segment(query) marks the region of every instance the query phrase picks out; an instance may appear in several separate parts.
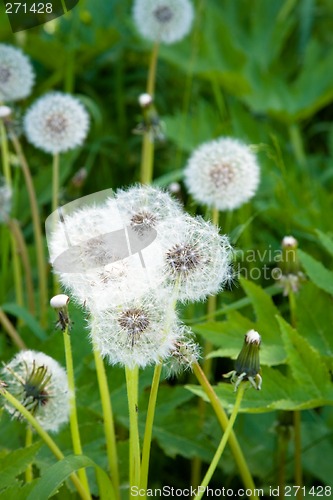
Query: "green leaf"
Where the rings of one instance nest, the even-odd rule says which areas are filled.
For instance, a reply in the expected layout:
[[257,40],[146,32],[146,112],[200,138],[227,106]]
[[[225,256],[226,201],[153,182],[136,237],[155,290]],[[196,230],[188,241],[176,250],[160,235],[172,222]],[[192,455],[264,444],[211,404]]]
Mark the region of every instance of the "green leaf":
[[116,498],[111,481],[104,470],[99,467],[93,460],[86,456],[70,455],[59,461],[47,469],[35,487],[30,493],[26,500],[44,500],[54,494],[61,485],[70,475],[72,473],[81,468],[90,467],[94,467],[99,485],[99,491],[101,500],[112,500]]
[[316,234],[317,234],[320,241],[325,249],[333,256],[333,238],[331,237],[319,230],[316,230]]
[[299,385],[303,387],[308,396],[314,397],[320,397],[329,389],[333,394],[333,388],[329,372],[319,353],[310,345],[308,341],[289,325],[281,316],[278,320],[286,350],[291,373],[294,379]]
[[33,462],[34,458],[41,447],[43,443],[39,441],[32,445],[31,446],[16,450],[9,453],[4,457],[0,459],[0,487],[1,489],[11,485],[17,476],[26,470],[29,465]]
[[40,340],[46,340],[47,338],[46,334],[34,317],[24,308],[14,303],[7,303],[0,305],[3,311],[23,320],[30,329],[33,334]]
[[298,255],[303,266],[307,274],[315,285],[327,292],[333,295],[333,272],[324,267],[325,266],[311,256],[301,250],[298,250]]

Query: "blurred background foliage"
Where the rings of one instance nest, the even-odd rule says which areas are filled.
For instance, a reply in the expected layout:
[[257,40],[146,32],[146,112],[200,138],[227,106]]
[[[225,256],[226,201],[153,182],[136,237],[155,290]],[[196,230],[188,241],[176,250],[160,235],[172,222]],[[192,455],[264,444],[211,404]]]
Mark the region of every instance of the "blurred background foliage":
[[[297,332],[289,326],[288,301],[272,286],[273,280],[249,274],[254,264],[242,262],[249,278],[220,296],[218,304],[222,311],[215,322],[195,321],[205,314],[205,303],[184,308],[184,316],[199,335],[212,341],[216,347],[215,373],[219,396],[228,408],[235,401],[231,386],[221,382],[222,374],[233,367],[228,357],[235,358],[241,347],[245,330],[255,326],[262,335],[263,388],[261,393],[248,390],[235,428],[258,486],[274,485],[276,479],[277,445],[282,427],[292,436],[292,426],[282,421],[280,410],[302,409],[302,430],[303,462],[306,485],[333,485],[330,459],[333,455],[332,368],[332,267],[333,173],[333,3],[329,0],[196,0],[196,22],[189,37],[176,45],[160,47],[155,102],[165,129],[165,141],[156,143],[154,184],[165,187],[175,180],[181,183],[183,167],[190,152],[202,142],[223,135],[237,137],[254,146],[259,155],[262,172],[260,189],[253,201],[233,213],[231,237],[236,247],[244,252],[255,248],[261,266],[275,267],[274,256],[284,235],[293,234],[304,252],[300,256],[309,279],[297,297]],[[0,41],[20,46],[31,58],[37,75],[33,96],[16,106],[18,117],[40,95],[52,89],[62,90],[79,96],[90,112],[92,124],[88,139],[82,148],[63,155],[61,164],[62,202],[107,188],[116,189],[138,181],[142,138],[132,132],[141,119],[137,98],[145,89],[151,45],[139,37],[133,25],[130,0],[81,0],[70,13],[47,24],[13,35],[2,4],[0,8]],[[158,396],[150,476],[152,487],[168,484],[183,488],[190,483],[190,459],[198,457],[208,464],[220,439],[219,425],[209,407],[203,426],[198,415],[195,394],[201,393],[187,373],[179,380],[164,381]],[[105,466],[101,408],[96,392],[96,378],[82,312],[72,306],[74,324],[72,339],[78,389],[79,417],[86,453]],[[0,292],[2,307],[16,323],[26,344],[64,361],[61,336],[54,331],[55,318],[50,310],[48,332],[41,330],[37,322],[14,303],[14,291],[10,267],[3,265]],[[109,378],[119,440],[121,470],[127,471],[127,402],[122,369],[109,368]],[[43,220],[49,215],[51,198],[51,158],[24,142],[25,151],[30,163]],[[13,213],[20,221],[34,262],[31,219],[25,186],[18,167],[15,171],[15,200]],[[2,414],[0,457],[25,444],[23,426]],[[238,485],[240,481],[228,449],[214,480],[217,485]],[[141,393],[142,431],[152,370],[141,373]],[[38,453],[35,463],[42,473],[54,460],[43,447]],[[4,361],[16,351],[4,334],[0,336],[0,352]],[[290,438],[287,450],[287,479],[292,483],[293,444]],[[189,211],[205,213],[189,199],[182,184],[180,197]],[[56,439],[69,452],[69,430],[63,430]],[[83,166],[88,176],[79,186],[72,179]],[[58,498],[69,498],[67,489],[63,486]],[[222,214],[219,220],[223,231],[227,218]],[[10,491],[6,490],[0,497],[8,500]]]

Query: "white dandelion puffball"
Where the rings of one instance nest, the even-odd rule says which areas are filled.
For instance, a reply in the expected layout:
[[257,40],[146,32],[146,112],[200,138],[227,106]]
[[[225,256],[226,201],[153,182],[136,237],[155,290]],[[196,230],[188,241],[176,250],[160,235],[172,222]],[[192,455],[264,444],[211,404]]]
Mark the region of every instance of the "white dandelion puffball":
[[193,217],[189,216],[185,219],[171,222],[169,228],[165,227],[164,257],[163,272],[167,285],[177,288],[177,298],[182,302],[203,300],[209,295],[218,293],[226,284],[230,283],[232,276],[231,262],[232,258],[232,248],[226,236],[221,236],[215,225],[205,221],[200,217]]
[[35,76],[33,68],[28,57],[19,49],[10,45],[4,44],[0,44],[0,102],[16,101],[24,98],[30,95],[35,80]]
[[136,366],[142,367],[158,363],[169,356],[173,350],[176,342],[180,342],[183,336],[184,326],[180,324],[175,311],[173,301],[169,294],[165,294],[162,289],[155,293],[149,293],[141,298],[126,302],[117,307],[109,307],[104,310],[96,311],[91,321],[91,336],[102,356],[107,358],[110,364],[118,364],[132,368]]
[[[8,391],[19,400],[22,405],[31,412],[39,423],[45,430],[54,432],[58,431],[59,427],[68,421],[69,417],[69,394],[66,371],[59,365],[57,361],[41,352],[37,352],[30,350],[23,350],[18,353],[8,364],[4,366],[1,372],[1,376],[8,386]],[[21,418],[19,412],[8,403],[5,403],[6,410],[15,418]]]
[[67,151],[81,145],[86,138],[89,128],[89,116],[86,110],[79,100],[71,95],[58,92],[51,92],[38,99],[29,109],[24,119],[24,128],[28,141],[38,148],[48,153],[54,154]]
[[188,34],[191,28],[194,16],[193,6],[189,0],[135,0],[133,8],[133,16],[137,29],[142,36],[147,39],[154,42],[161,42],[167,44],[171,44],[181,40]]
[[232,210],[239,207],[253,197],[258,187],[260,178],[260,170],[256,157],[251,151],[249,147],[238,140],[230,138],[221,138],[203,144],[197,148],[189,159],[184,173],[185,177],[185,183],[189,192],[197,202],[208,206],[215,207],[220,210]]

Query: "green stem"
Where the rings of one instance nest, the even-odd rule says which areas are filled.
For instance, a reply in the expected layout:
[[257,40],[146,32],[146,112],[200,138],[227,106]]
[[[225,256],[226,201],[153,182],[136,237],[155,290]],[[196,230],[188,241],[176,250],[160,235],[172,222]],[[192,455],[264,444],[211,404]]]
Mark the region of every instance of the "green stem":
[[156,403],[159,384],[162,368],[162,364],[160,363],[155,365],[155,367],[149,400],[147,413],[145,430],[142,451],[141,473],[140,478],[140,488],[147,491],[150,454],[152,434],[153,425]]
[[[192,367],[194,373],[207,396],[213,408],[223,430],[225,431],[229,422],[228,418],[216,394],[197,361]],[[253,500],[258,500],[258,496],[255,495],[255,486],[252,477],[235,434],[232,429],[229,438],[229,444],[242,479],[244,486],[253,492],[250,498]]]
[[118,460],[117,453],[116,439],[114,421],[110,395],[104,364],[100,354],[94,342],[93,348],[96,370],[98,382],[103,413],[104,431],[106,439],[106,444],[109,467],[111,475],[112,482],[118,499],[120,499],[119,480]]
[[[67,375],[69,391],[70,415],[70,425],[73,447],[74,453],[77,455],[82,455],[82,449],[78,423],[76,402],[75,389],[74,369],[73,362],[70,335],[68,331],[68,324],[63,333],[66,362]],[[90,493],[86,470],[84,469],[78,469],[78,476],[88,496],[90,497]]]
[[[33,416],[16,398],[3,388],[0,388],[0,393],[16,410],[20,412],[23,417],[25,417],[28,422],[35,430],[44,442],[52,452],[59,461],[65,458],[63,454],[59,448],[48,433],[47,433]],[[71,473],[70,477],[78,492],[83,500],[91,500],[91,497],[87,493],[81,482],[75,473]]]
[[306,165],[306,156],[304,150],[303,142],[299,127],[299,125],[295,123],[296,124],[291,124],[289,127],[289,134],[291,142],[296,159],[302,168]]
[[46,303],[48,295],[47,287],[45,254],[44,250],[40,218],[35,191],[28,163],[24,155],[18,138],[12,133],[12,141],[17,155],[20,161],[21,166],[25,179],[26,185],[28,192],[31,209],[37,256],[37,262],[39,278],[40,313],[41,322],[44,327],[46,325],[47,317],[47,312]]
[[13,219],[8,219],[7,223],[15,242],[17,249],[20,254],[24,269],[25,273],[27,294],[29,311],[33,316],[35,313],[35,308],[34,293],[32,275],[31,267],[28,253],[25,241],[19,224],[17,220]]
[[245,383],[241,383],[238,389],[235,404],[227,426],[225,430],[217,450],[211,463],[205,476],[200,485],[198,494],[195,496],[195,500],[200,500],[204,493],[205,489],[208,485],[213,475],[218,464],[230,435],[239,410],[243,395],[247,384]]
[[[154,150],[154,138],[153,134],[151,130],[147,130],[143,135],[142,152],[141,157],[140,180],[142,184],[148,184],[152,182],[153,176]],[[156,77],[156,72],[159,48],[159,44],[155,43],[151,54],[148,73],[146,92],[154,97]]]
[[[32,445],[33,439],[33,434],[30,425],[28,425],[26,429],[26,434],[25,447],[28,447]],[[25,477],[26,483],[30,483],[33,479],[33,475],[32,464],[29,464],[25,472]]]
[[129,456],[130,478],[130,499],[136,495],[132,495],[132,486],[139,486],[140,482],[140,446],[138,426],[138,378],[139,370],[137,366],[132,369],[126,366],[125,368],[129,411],[129,422],[130,426],[129,433],[130,445]]
[[9,187],[13,186],[12,185],[12,180],[10,168],[9,153],[8,146],[8,142],[5,125],[4,124],[2,120],[0,118],[0,123],[1,145],[1,151],[3,170],[4,176]]
[[13,234],[11,232],[12,259],[13,265],[14,282],[15,288],[16,301],[19,306],[23,307],[24,303],[23,296],[23,292],[22,275],[19,257],[18,258],[18,253],[17,242],[16,242]]
[[23,350],[27,349],[27,347],[17,331],[12,324],[3,310],[0,307],[0,325],[1,323],[4,329],[10,337],[13,342],[18,348],[19,349]]
[[56,211],[58,207],[59,187],[59,168],[60,158],[59,153],[55,153],[53,156],[52,175],[52,212]]

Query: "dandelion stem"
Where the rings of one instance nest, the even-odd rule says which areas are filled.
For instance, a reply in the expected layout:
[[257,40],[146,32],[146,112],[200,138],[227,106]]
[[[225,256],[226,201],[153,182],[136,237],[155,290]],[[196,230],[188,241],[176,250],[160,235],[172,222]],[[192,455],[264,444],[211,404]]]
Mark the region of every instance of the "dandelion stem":
[[[229,421],[227,416],[216,394],[197,361],[193,365],[193,371],[204,391],[209,399],[223,430],[226,431]],[[235,434],[231,429],[229,437],[229,444],[234,457],[244,485],[247,488],[252,491],[252,495],[249,496],[253,500],[258,500],[258,496],[255,493],[255,486],[252,477],[245,459]]]
[[[11,394],[3,388],[0,388],[0,394],[18,411],[25,417],[28,422],[36,431],[41,438],[49,448],[58,460],[65,458],[63,454],[57,445],[50,436],[42,427],[29,411]],[[75,473],[71,473],[70,477],[78,492],[83,500],[91,500],[90,495],[86,491],[78,477]]]
[[140,482],[140,446],[138,426],[138,378],[139,370],[137,366],[132,369],[126,366],[125,368],[127,391],[129,410],[129,422],[130,426],[129,433],[130,444],[129,457],[130,479],[130,498],[132,498],[132,486],[139,486]]
[[[153,176],[154,150],[154,138],[153,134],[151,130],[146,130],[143,136],[142,150],[141,159],[140,180],[142,184],[148,184],[152,182]],[[159,47],[159,43],[155,43],[151,54],[148,73],[147,85],[146,89],[147,93],[154,97],[156,76],[156,71]]]
[[52,175],[52,212],[56,211],[58,207],[59,185],[59,169],[60,157],[59,153],[55,153],[53,156]]
[[99,351],[94,343],[93,348],[96,370],[101,400],[103,415],[104,427],[104,431],[106,439],[106,444],[109,467],[111,475],[111,479],[118,499],[120,498],[119,483],[119,477],[118,462],[115,430],[113,414],[109,390],[104,364]]
[[27,347],[19,334],[10,321],[7,316],[1,308],[0,309],[0,322],[10,337],[13,342],[18,348],[23,350],[28,348]]
[[145,429],[142,452],[141,472],[140,481],[140,489],[147,491],[150,454],[152,434],[153,425],[156,403],[159,384],[162,368],[162,364],[160,363],[155,365],[155,368],[153,377],[148,406]]
[[34,291],[33,286],[32,273],[30,264],[29,257],[26,245],[20,226],[17,220],[13,219],[8,219],[7,223],[12,235],[15,240],[16,246],[20,254],[24,269],[26,278],[26,283],[27,293],[29,312],[33,315],[35,314],[35,310]]
[[[13,264],[13,269],[15,290],[16,300],[19,306],[23,306],[23,289],[22,284],[20,264],[17,253],[17,243],[11,233],[11,249]],[[8,140],[5,126],[2,120],[0,118],[0,125],[2,161],[4,175],[7,184],[10,189],[12,186],[12,178],[11,174],[9,157]]]
[[46,301],[48,293],[47,292],[46,270],[45,261],[45,255],[42,236],[40,217],[38,208],[37,201],[29,166],[23,152],[19,141],[16,135],[12,134],[12,140],[16,153],[19,158],[22,169],[24,175],[29,197],[30,202],[33,225],[37,256],[37,262],[39,278],[40,313],[41,324],[45,327],[47,318],[46,315],[47,314]]
[[[28,425],[26,429],[26,435],[25,446],[28,447],[32,445],[33,439],[33,435],[32,430],[30,425]],[[25,472],[25,477],[26,483],[30,483],[33,479],[33,475],[32,464],[29,464]]]
[[241,383],[238,390],[234,407],[226,428],[223,435],[217,450],[205,476],[201,483],[199,490],[199,493],[195,496],[195,500],[199,500],[202,498],[205,489],[209,483],[211,479],[218,464],[230,435],[239,410],[243,395],[247,384],[245,383]]
[[[68,323],[63,332],[64,343],[66,363],[67,375],[69,391],[70,415],[70,425],[73,447],[74,453],[77,455],[82,455],[82,449],[78,423],[76,402],[75,389],[74,370],[70,337],[68,330]],[[90,497],[89,485],[85,469],[78,469],[78,476],[88,496]]]

